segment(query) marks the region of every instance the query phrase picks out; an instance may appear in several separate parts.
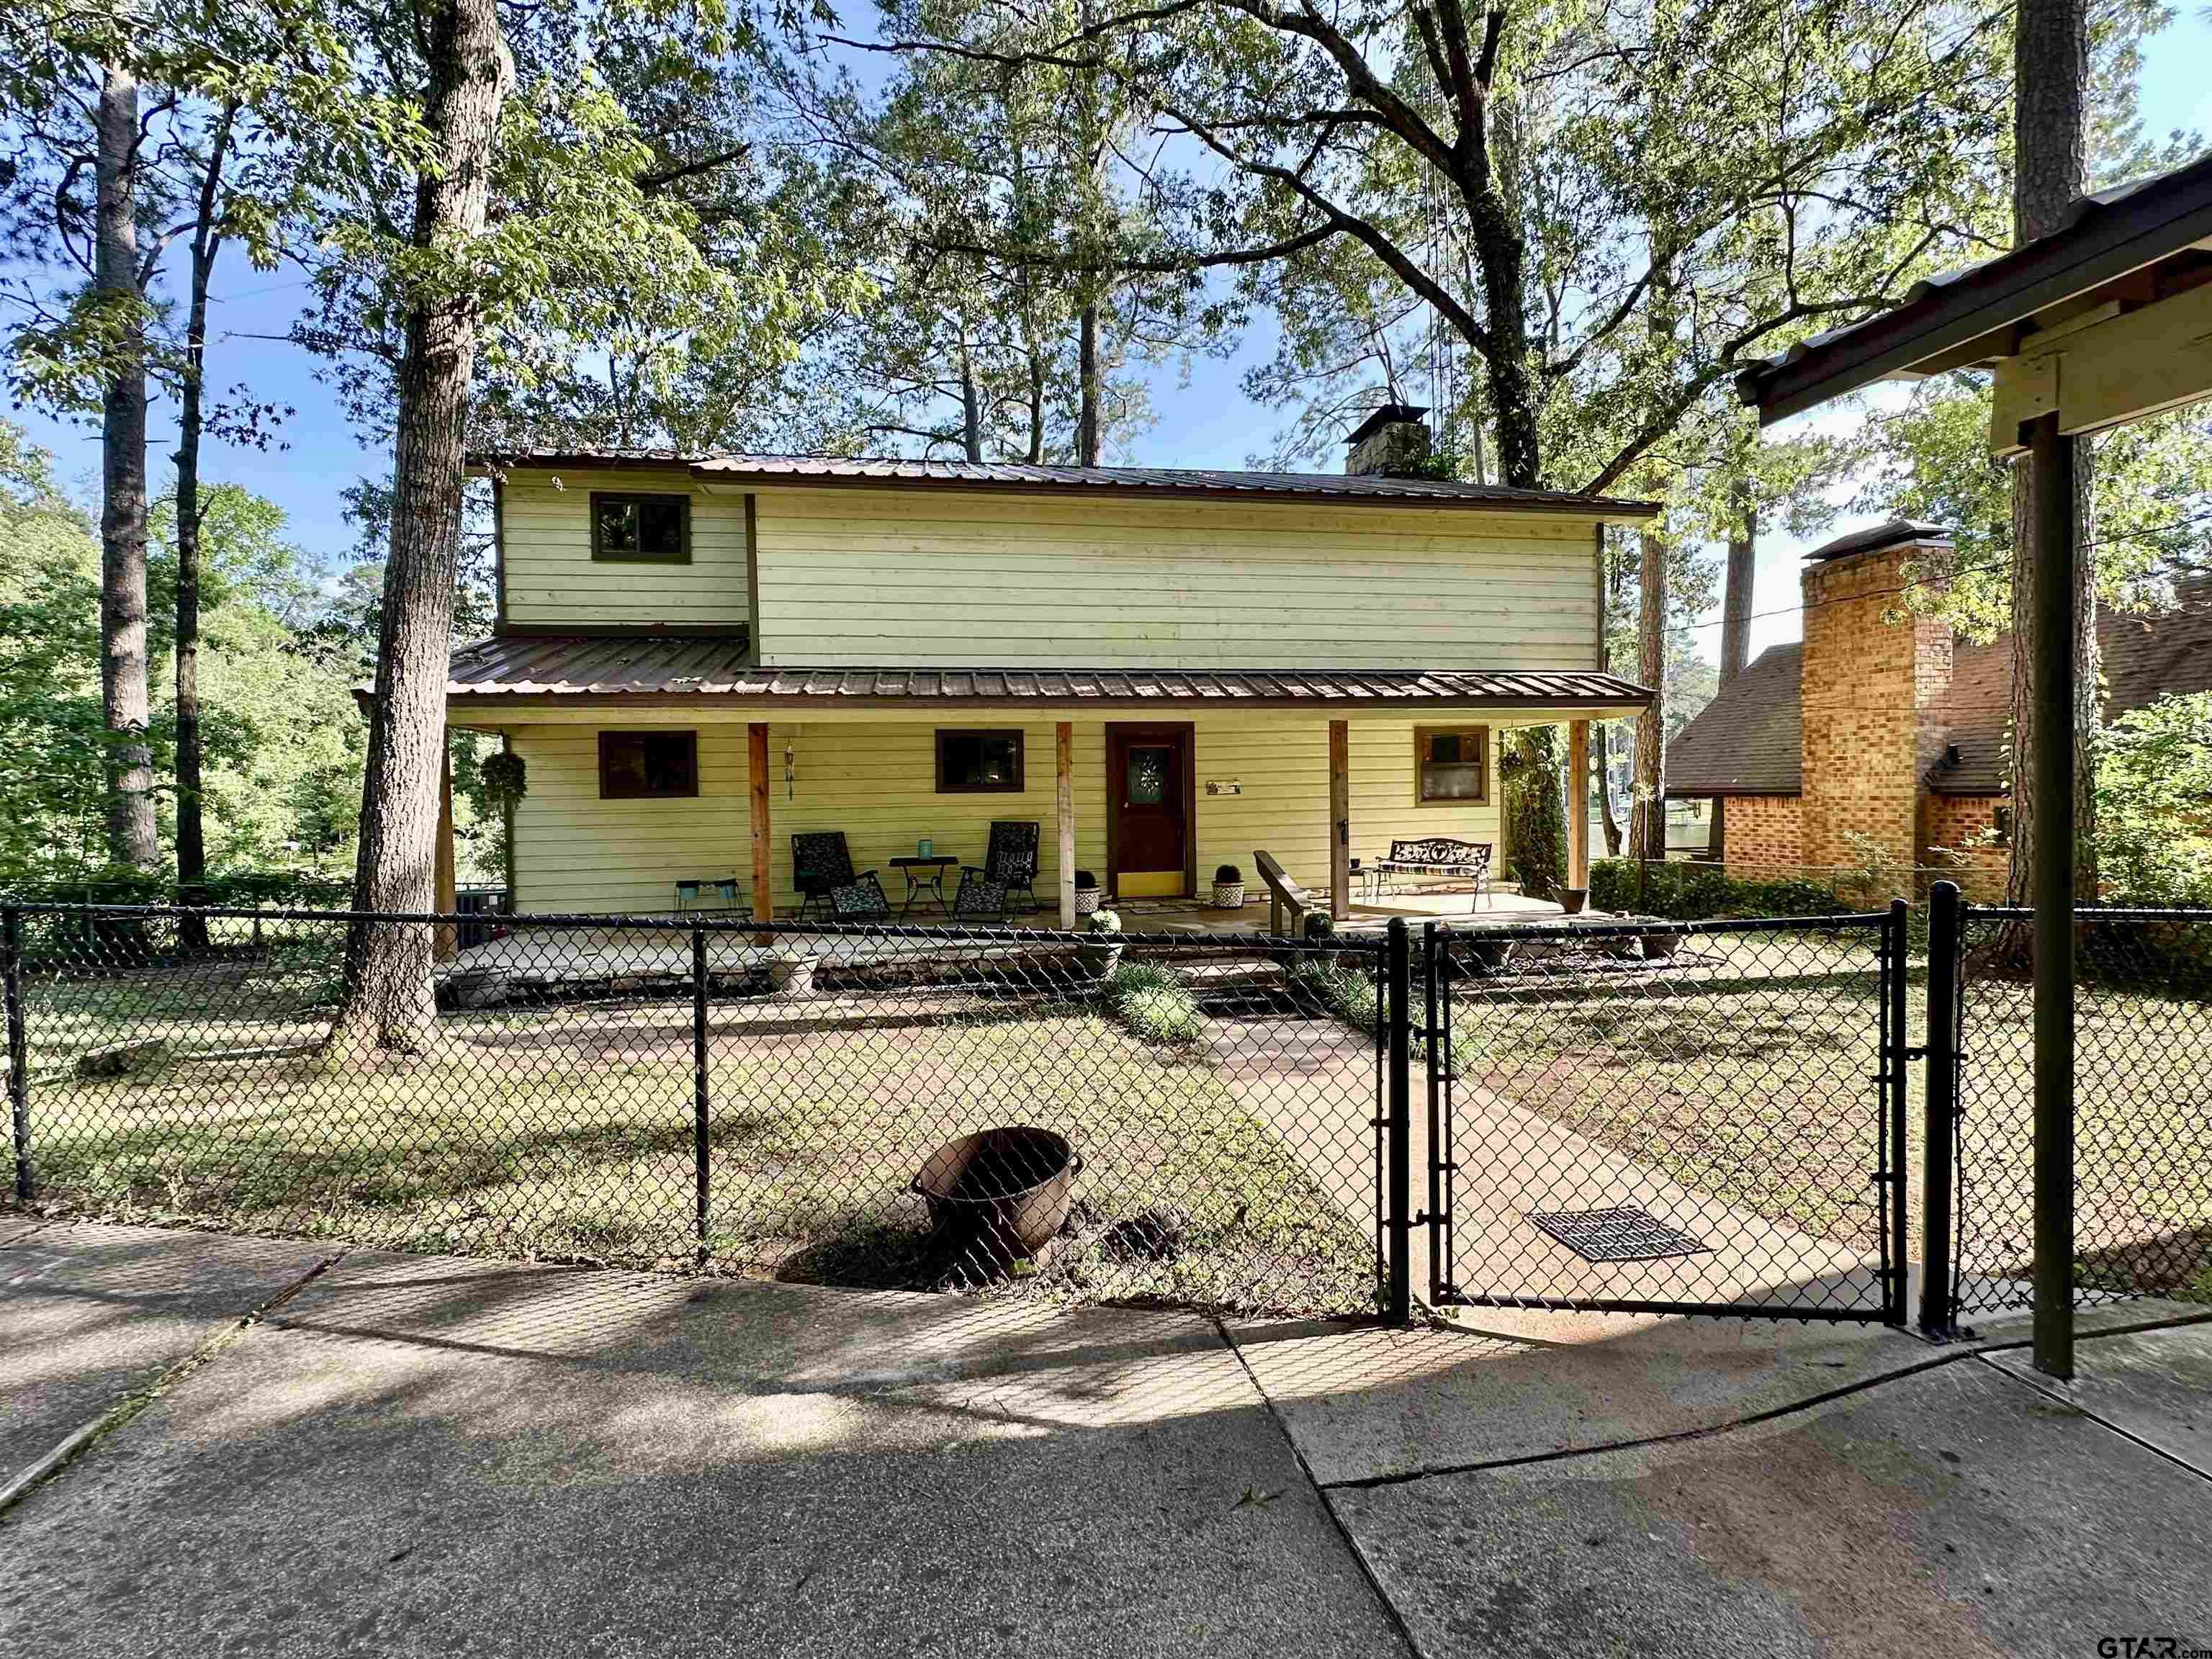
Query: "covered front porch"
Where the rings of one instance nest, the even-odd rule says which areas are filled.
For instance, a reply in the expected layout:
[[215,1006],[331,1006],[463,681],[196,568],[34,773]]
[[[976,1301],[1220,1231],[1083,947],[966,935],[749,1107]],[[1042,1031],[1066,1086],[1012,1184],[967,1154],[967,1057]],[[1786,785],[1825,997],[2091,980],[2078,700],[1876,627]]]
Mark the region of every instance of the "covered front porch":
[[[1393,916],[1500,927],[1559,917],[1560,906],[1521,895],[1510,880],[1500,737],[1517,726],[1556,724],[1568,732],[1568,885],[1586,887],[1588,722],[1640,706],[1641,689],[1601,673],[1302,672],[1294,674],[933,671],[737,673],[726,686],[685,670],[686,641],[641,641],[610,665],[607,641],[505,639],[464,650],[449,684],[449,722],[498,734],[523,764],[524,792],[509,812],[509,888],[518,914],[662,915],[678,910],[737,911],[764,927],[837,918],[814,864],[826,845],[854,880],[880,887],[887,921],[1075,928],[1095,902],[1115,908],[1128,932],[1297,932],[1308,915],[1327,915],[1340,930],[1381,930]],[[956,907],[962,882],[989,876],[1008,889],[997,905]],[[1243,882],[1243,905],[1213,902],[1219,878]],[[1000,869],[1002,842],[1027,855]],[[1397,866],[1417,842],[1427,860]],[[588,675],[571,661],[596,651]]]

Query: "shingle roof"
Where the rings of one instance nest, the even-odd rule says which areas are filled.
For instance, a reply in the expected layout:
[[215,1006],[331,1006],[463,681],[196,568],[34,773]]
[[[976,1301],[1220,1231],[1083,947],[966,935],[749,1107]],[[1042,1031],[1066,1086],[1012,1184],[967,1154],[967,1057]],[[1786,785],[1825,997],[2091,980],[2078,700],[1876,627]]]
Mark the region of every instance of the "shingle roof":
[[912,667],[758,668],[750,665],[747,640],[741,633],[707,637],[653,635],[504,635],[461,647],[453,655],[447,691],[458,708],[491,696],[707,698],[855,705],[1037,702],[1279,707],[1407,705],[1451,707],[1552,705],[1639,707],[1650,694],[1619,677],[1593,672],[1443,670],[1165,670],[1111,668]]
[[1773,645],[1720,689],[1714,700],[1669,744],[1664,761],[1668,796],[1698,797],[1723,794],[1795,794],[1802,787],[1801,642]]
[[471,455],[471,465],[479,470],[645,466],[686,468],[702,478],[746,478],[763,484],[934,489],[1093,495],[1166,495],[1245,499],[1328,499],[1362,504],[1389,504],[1534,511],[1624,519],[1651,518],[1661,509],[1654,503],[1559,491],[1366,474],[1317,473],[1152,467],[1081,467],[957,461],[764,455],[648,449],[546,449],[485,451]]
[[[1802,644],[1773,646],[1728,684],[1670,744],[1666,757],[1667,793],[1671,797],[1799,793],[1802,787]],[[2150,613],[2099,612],[2098,626],[2107,720],[2167,694],[2212,691],[2212,577],[2183,584],[2175,610]],[[1962,641],[1955,646],[1951,683],[1936,713],[1958,762],[1939,761],[1924,781],[1936,793],[1985,796],[2004,793],[2012,640],[2008,634],[1984,645]]]
[[[2106,720],[2149,704],[2163,694],[2212,691],[2212,580],[2201,578],[2183,586],[2177,610],[2153,614],[2100,611],[2097,618],[2100,668],[2106,686]],[[1939,763],[1927,775],[1929,787],[1945,795],[2002,794],[2007,787],[2004,750],[2008,734],[2012,636],[2007,634],[1987,644],[1960,644],[1954,653],[1952,682],[1939,712],[1960,757],[1955,766]]]

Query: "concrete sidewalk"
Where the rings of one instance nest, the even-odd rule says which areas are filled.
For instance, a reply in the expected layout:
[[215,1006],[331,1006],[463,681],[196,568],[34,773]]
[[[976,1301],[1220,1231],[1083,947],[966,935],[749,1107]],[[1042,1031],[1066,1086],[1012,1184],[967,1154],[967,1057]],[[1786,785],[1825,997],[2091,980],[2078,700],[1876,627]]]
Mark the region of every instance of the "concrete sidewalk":
[[373,1253],[168,1231],[0,1224],[0,1485],[87,1421],[107,1429],[0,1516],[0,1655],[274,1654],[1268,1654],[2093,1652],[2104,1634],[2172,1633],[2182,1648],[2212,1644],[2212,1325],[2085,1340],[2080,1382],[2057,1390],[2007,1350],[1932,1346],[1901,1332],[1514,1315],[1480,1332],[1272,1325],[1223,1328],[1192,1315],[696,1279]]

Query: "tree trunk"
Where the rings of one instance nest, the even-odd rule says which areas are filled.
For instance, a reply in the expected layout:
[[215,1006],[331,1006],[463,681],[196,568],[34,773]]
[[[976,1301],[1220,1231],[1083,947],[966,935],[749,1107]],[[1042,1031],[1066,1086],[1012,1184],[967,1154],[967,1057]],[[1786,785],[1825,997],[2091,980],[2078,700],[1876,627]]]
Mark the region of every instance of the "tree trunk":
[[1623,852],[1624,830],[1616,812],[1610,787],[1609,744],[1607,735],[1609,722],[1593,721],[1593,750],[1596,787],[1601,807],[1601,831],[1608,858],[1619,858]]
[[[358,910],[422,912],[431,908],[453,611],[461,543],[465,441],[478,319],[473,295],[440,286],[410,295],[398,389],[391,544],[383,595],[375,692],[360,824],[355,902]],[[499,116],[514,74],[493,0],[441,0],[429,15],[426,115],[441,166],[418,179],[412,240],[417,247],[465,246],[483,232],[486,216],[489,170]],[[413,1050],[434,1034],[429,929],[358,923],[348,940],[345,1000],[333,1042]]]
[[[2086,190],[2086,105],[2088,69],[2087,12],[2084,0],[2024,0],[2014,21],[2015,116],[2014,240],[2016,246],[2060,228],[2066,210]],[[2023,462],[2014,471],[2010,707],[2012,771],[2012,820],[2006,902],[2021,907],[2033,904],[2033,874],[2037,834],[2031,759],[2034,743],[2033,654],[2025,645],[2032,638],[2036,557],[2033,488],[2028,469]],[[2094,851],[2094,750],[2099,717],[2092,453],[2087,440],[2068,439],[2074,446],[2077,558],[2074,588],[2075,890],[2079,902],[2094,902],[2097,890]]]
[[[1757,517],[1747,481],[1738,478],[1731,488],[1732,522],[1728,550],[1718,682],[1723,686],[1742,672],[1747,662],[1749,623],[1753,606]],[[1726,799],[1714,796],[1706,856],[1716,862],[1726,861]]]
[[1026,459],[1029,465],[1042,465],[1045,445],[1045,366],[1032,334],[1028,349],[1029,391],[1028,409],[1029,434]]
[[1097,467],[1100,463],[1100,434],[1098,336],[1098,311],[1095,303],[1085,306],[1080,314],[1079,355],[1079,406],[1078,428],[1078,462],[1084,467]]
[[1663,538],[1647,529],[1641,536],[1638,678],[1653,691],[1653,702],[1638,715],[1635,747],[1635,784],[1631,843],[1632,858],[1663,860],[1666,850],[1665,805],[1663,795],[1663,688],[1666,665],[1667,549]]
[[137,82],[129,71],[112,65],[103,70],[96,134],[96,290],[125,320],[118,334],[103,400],[103,470],[101,632],[104,726],[108,737],[108,852],[114,864],[149,870],[158,860],[150,745],[147,580],[147,396],[143,307],[135,221],[139,139]]
[[963,347],[961,363],[963,447],[966,460],[978,464],[983,459],[979,398],[970,357]]
[[1727,554],[1719,681],[1723,685],[1742,671],[1747,661],[1749,623],[1753,605],[1757,515],[1747,486],[1740,482],[1732,491],[1735,521]]
[[[176,850],[180,902],[204,902],[205,869],[203,803],[203,763],[197,669],[203,508],[200,501],[199,453],[204,422],[204,394],[209,286],[222,238],[216,221],[222,174],[236,106],[226,106],[211,133],[191,240],[185,371],[179,392],[179,441],[175,453],[177,568],[174,656],[176,804]],[[187,917],[183,930],[186,945],[205,948],[204,922]]]

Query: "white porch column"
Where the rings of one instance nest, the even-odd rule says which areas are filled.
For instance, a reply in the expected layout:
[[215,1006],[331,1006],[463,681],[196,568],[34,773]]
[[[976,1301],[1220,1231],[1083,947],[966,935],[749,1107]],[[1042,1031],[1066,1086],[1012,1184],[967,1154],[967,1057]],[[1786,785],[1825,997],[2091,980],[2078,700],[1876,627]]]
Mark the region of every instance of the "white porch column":
[[1348,722],[1343,720],[1330,720],[1328,731],[1329,803],[1329,905],[1332,919],[1341,923],[1350,918]]
[[1057,877],[1059,926],[1063,930],[1072,930],[1075,925],[1075,836],[1073,736],[1072,721],[1056,722],[1054,739],[1058,866]]

